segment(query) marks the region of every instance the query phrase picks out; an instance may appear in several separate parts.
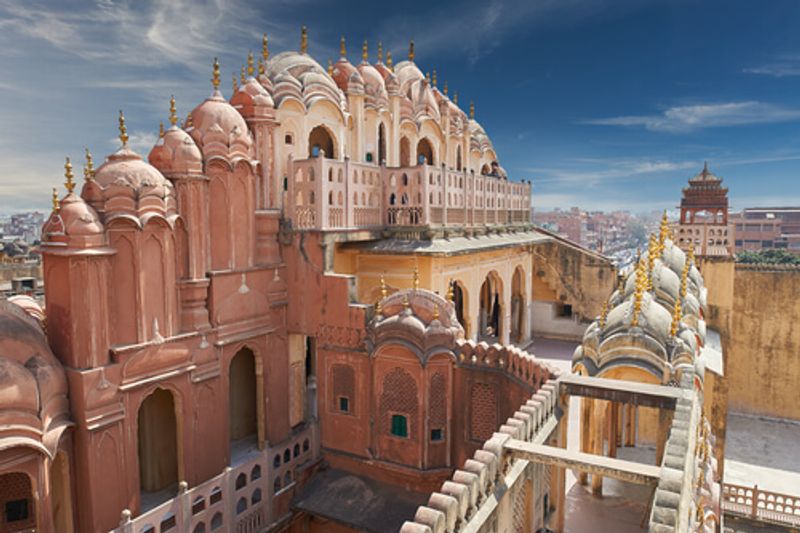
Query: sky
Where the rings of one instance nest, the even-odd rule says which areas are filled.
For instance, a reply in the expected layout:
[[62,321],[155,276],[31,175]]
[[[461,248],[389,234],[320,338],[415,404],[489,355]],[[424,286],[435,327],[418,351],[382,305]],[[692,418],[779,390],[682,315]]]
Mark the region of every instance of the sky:
[[226,96],[230,96],[230,75],[244,64],[249,49],[259,53],[262,33],[269,35],[271,53],[298,49],[301,24],[309,28],[309,52],[323,65],[338,57],[339,37],[346,37],[351,62],[359,61],[361,44],[366,38],[373,56],[377,40],[399,61],[406,57],[409,39],[416,42],[416,61],[423,71],[437,70],[440,87],[446,79],[464,109],[474,100],[477,119],[491,136],[501,163],[513,179],[532,179],[534,207],[645,211],[676,207],[687,179],[701,170],[704,160],[729,188],[732,208],[800,204],[800,8],[798,0],[745,1],[741,0],[485,0],[454,3],[411,0],[396,3],[305,0],[113,0],[48,2],[0,0],[0,212],[49,208],[51,187],[63,182],[64,156],[82,162],[84,147],[89,147],[98,163],[117,148],[117,113],[124,109],[133,148],[146,156],[157,137],[158,123],[167,120],[170,94],[175,94],[181,116],[209,95],[212,57],[220,58]]

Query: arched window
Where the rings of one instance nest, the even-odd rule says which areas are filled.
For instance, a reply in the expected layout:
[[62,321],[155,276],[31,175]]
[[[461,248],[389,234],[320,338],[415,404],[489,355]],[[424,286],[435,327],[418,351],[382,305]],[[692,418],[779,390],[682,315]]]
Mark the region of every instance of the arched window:
[[460,145],[457,146],[456,157],[456,169],[459,171],[463,170],[462,169],[461,145],[460,147]]
[[409,182],[408,177],[405,173],[402,176],[402,182],[403,186],[408,186]]
[[319,125],[312,129],[309,135],[308,145],[309,157],[318,157],[323,151],[325,157],[331,159],[335,158],[335,149],[333,137],[326,127]]
[[400,167],[407,167],[411,166],[410,142],[408,138],[405,136],[401,138],[399,145],[400,145]]
[[418,165],[419,164],[435,165],[433,150],[431,143],[427,138],[423,138],[418,142],[417,149],[417,157],[416,161]]

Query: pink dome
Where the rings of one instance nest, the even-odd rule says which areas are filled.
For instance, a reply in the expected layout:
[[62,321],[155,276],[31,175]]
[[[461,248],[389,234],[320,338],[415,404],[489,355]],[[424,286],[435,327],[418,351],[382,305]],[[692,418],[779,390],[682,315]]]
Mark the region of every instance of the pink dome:
[[227,157],[239,156],[244,157],[249,157],[252,149],[252,142],[246,122],[240,113],[224,99],[219,91],[215,91],[213,95],[198,106],[191,112],[192,127],[188,128],[188,132],[201,150],[205,158],[216,155]]
[[388,107],[388,95],[383,77],[378,70],[367,62],[363,62],[358,65],[357,69],[363,80],[365,89],[367,103],[376,107]]
[[345,58],[343,57],[333,65],[333,71],[332,78],[340,89],[346,92],[348,91],[351,76],[358,70]]
[[39,303],[32,297],[27,295],[16,295],[8,298],[8,302],[12,303],[19,307],[30,316],[37,320],[37,322],[41,325],[46,317],[43,309]]
[[274,103],[272,98],[265,88],[254,78],[250,77],[239,89],[233,97],[230,102],[243,116],[248,118],[262,116],[266,115],[269,109],[274,108]]
[[111,186],[121,186],[137,191],[145,187],[172,186],[156,168],[144,161],[142,157],[125,146],[107,158],[106,162],[97,169],[94,180],[101,188],[107,188]]
[[173,125],[157,142],[149,154],[148,159],[151,164],[163,173],[167,175],[194,174],[200,174],[203,170],[202,154],[194,141],[189,134]]
[[52,245],[65,246],[73,248],[82,248],[99,247],[105,245],[105,231],[97,213],[81,197],[74,193],[70,193],[60,201],[60,207],[58,211],[53,211],[43,227],[42,232],[42,240],[45,245]]

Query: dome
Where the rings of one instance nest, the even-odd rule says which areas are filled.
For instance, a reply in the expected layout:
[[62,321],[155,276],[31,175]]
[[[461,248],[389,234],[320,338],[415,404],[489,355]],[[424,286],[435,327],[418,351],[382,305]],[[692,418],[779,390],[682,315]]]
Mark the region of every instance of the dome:
[[263,85],[251,76],[239,89],[232,98],[230,103],[245,117],[250,118],[267,115],[268,110],[274,107],[273,99]]
[[188,174],[200,174],[203,170],[202,154],[191,136],[182,129],[172,125],[157,142],[148,156],[149,163],[165,174],[171,175]]
[[45,314],[43,309],[39,303],[32,297],[27,295],[16,295],[8,298],[7,302],[12,303],[20,308],[30,316],[37,320],[40,326],[43,322],[45,318]]
[[424,80],[426,78],[413,61],[402,61],[395,66],[394,72],[400,86],[401,94],[407,94],[410,87],[413,83]]
[[418,120],[424,116],[428,116],[433,118],[438,121],[440,117],[439,107],[429,83],[425,79],[414,82],[411,86],[408,95],[412,102],[415,116]]
[[42,229],[42,240],[45,245],[61,245],[73,248],[85,248],[105,245],[105,230],[95,210],[84,201],[81,197],[74,193],[70,193],[60,202],[58,211],[53,211]]
[[[275,107],[279,107],[284,99],[288,96],[296,96],[307,108],[317,99],[324,98],[329,100],[340,109],[344,109],[345,103],[340,87],[315,60],[308,55],[291,51],[287,51],[279,54],[270,59],[265,66],[266,75],[272,80],[274,89],[273,96]],[[287,83],[294,86],[294,89],[300,93],[295,95],[291,87],[287,87]]]
[[342,57],[333,65],[332,76],[334,81],[341,90],[347,92],[349,88],[349,84],[350,78],[357,70],[347,59],[346,57]]
[[61,433],[68,424],[69,406],[67,397],[68,391],[66,376],[60,363],[52,353],[40,324],[20,307],[7,301],[0,301],[0,440],[11,439],[40,450],[53,457]]
[[384,78],[377,69],[367,62],[363,62],[358,65],[357,69],[363,80],[365,91],[367,104],[377,108],[388,107],[388,95],[385,84]]
[[240,113],[222,97],[218,90],[213,95],[195,108],[190,114],[192,126],[186,129],[201,150],[205,159],[217,155],[229,158],[237,156],[244,157],[249,157],[252,149],[252,142],[246,122]]
[[128,148],[124,147],[107,158],[106,162],[97,169],[94,180],[101,188],[105,189],[114,186],[126,187],[136,192],[147,187],[167,187],[171,186],[169,182],[156,168],[144,161],[142,157]]

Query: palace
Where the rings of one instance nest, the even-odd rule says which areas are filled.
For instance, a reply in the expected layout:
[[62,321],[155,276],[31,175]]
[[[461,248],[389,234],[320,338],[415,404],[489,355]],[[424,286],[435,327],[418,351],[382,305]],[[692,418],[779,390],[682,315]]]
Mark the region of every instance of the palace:
[[[299,49],[270,56],[265,36],[257,67],[252,53],[227,99],[220,89],[220,65],[213,60],[212,95],[179,120],[175,99],[170,100],[169,126],[146,158],[130,149],[123,113],[119,115],[120,147],[96,169],[88,150],[80,192],[67,158],[64,196],[54,189],[52,211],[42,230],[45,306],[23,296],[0,303],[0,421],[0,505],[3,530],[156,532],[257,531],[528,531],[564,528],[566,471],[574,468],[598,495],[606,477],[642,484],[654,491],[648,517],[651,531],[719,531],[723,409],[715,398],[722,371],[705,326],[706,289],[692,257],[676,247],[665,225],[635,269],[619,277],[608,259],[530,225],[531,183],[510,180],[471,105],[468,113],[416,64],[413,42],[407,60],[394,65],[389,51],[371,64],[365,42],[360,63],[351,65],[342,39],[340,59],[324,68],[308,54],[305,27]],[[526,351],[533,337],[581,340],[570,376]],[[580,396],[580,451],[567,449],[570,396]],[[655,445],[655,461],[647,465],[617,458],[617,447]]]

